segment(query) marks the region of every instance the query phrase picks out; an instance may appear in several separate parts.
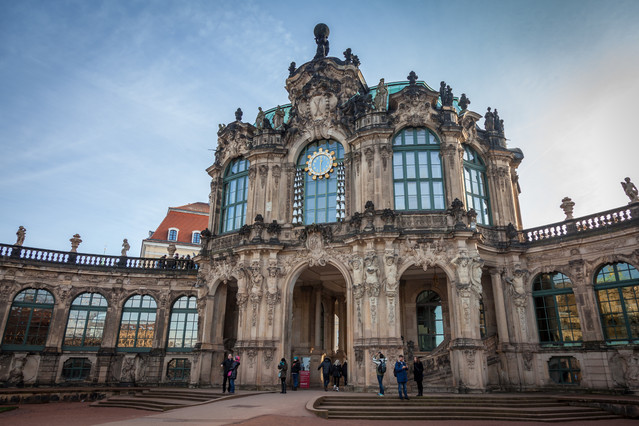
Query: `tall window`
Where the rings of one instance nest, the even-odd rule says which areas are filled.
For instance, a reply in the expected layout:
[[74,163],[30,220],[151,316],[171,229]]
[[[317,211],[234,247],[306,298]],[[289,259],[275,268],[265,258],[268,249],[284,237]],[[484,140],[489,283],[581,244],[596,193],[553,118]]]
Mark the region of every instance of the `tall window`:
[[443,317],[441,303],[441,299],[439,295],[433,291],[427,290],[418,295],[416,302],[419,351],[431,351],[444,341]]
[[178,235],[178,231],[180,231],[176,228],[170,228],[168,232],[168,240],[171,241],[177,241]]
[[221,210],[221,232],[228,232],[239,229],[245,224],[248,186],[248,175],[249,161],[243,158],[239,158],[232,161],[227,168],[223,180],[223,196]]
[[533,285],[533,294],[539,334],[540,344],[568,344],[582,341],[582,333],[571,281],[567,276],[558,272],[539,274],[535,279]]
[[46,290],[30,288],[22,291],[16,295],[13,301],[5,330],[2,347],[4,349],[25,349],[42,350],[45,346],[52,315],[54,304],[54,298],[52,294]]
[[200,244],[201,240],[201,235],[199,231],[194,231],[192,234],[192,243],[195,244]]
[[603,266],[597,274],[595,280],[595,287],[597,295],[600,316],[605,339],[612,342],[617,341],[623,342],[639,340],[639,273],[636,268],[627,263],[617,263]]
[[393,177],[395,204],[395,210],[445,210],[445,201],[443,173],[440,155],[440,143],[436,135],[428,129],[422,128],[406,128],[393,138]]
[[344,155],[344,147],[336,141],[322,140],[308,144],[300,155],[298,159],[294,190],[293,223],[298,224],[329,223],[343,220],[345,216],[345,189],[343,159]]
[[178,299],[174,304],[171,312],[167,350],[191,350],[194,346],[197,340],[198,326],[198,317],[196,297],[192,296],[189,297],[185,296]]
[[129,298],[124,305],[118,341],[118,347],[125,350],[130,350],[141,349],[145,350],[151,348],[155,330],[157,305],[155,301],[151,296],[145,295],[136,295]]
[[97,349],[101,346],[106,315],[108,304],[105,298],[99,293],[83,293],[75,298],[72,303],[70,311],[63,345],[69,347],[80,347]]
[[464,172],[465,191],[467,207],[469,209],[473,208],[477,213],[477,223],[485,225],[490,225],[491,220],[489,206],[489,199],[487,191],[485,174],[486,168],[482,160],[476,152],[470,146],[464,146],[463,164]]

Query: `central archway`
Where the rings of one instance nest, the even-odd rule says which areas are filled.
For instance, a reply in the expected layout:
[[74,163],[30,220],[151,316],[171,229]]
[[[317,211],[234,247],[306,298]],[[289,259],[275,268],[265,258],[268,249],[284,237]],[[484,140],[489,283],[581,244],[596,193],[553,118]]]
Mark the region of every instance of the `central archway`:
[[285,352],[288,356],[287,361],[297,356],[302,363],[303,368],[310,372],[310,387],[324,386],[318,367],[325,357],[329,357],[332,363],[339,359],[342,364],[349,356],[347,293],[347,281],[338,268],[330,264],[323,266],[303,267],[289,289],[287,308],[285,319],[287,333],[285,337]]

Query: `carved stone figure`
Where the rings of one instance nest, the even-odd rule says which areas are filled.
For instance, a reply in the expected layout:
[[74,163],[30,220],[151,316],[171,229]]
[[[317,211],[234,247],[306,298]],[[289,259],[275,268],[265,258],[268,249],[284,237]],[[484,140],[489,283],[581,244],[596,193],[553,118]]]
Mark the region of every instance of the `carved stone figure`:
[[462,93],[461,97],[458,102],[458,104],[461,108],[461,111],[462,113],[466,111],[468,106],[471,102],[466,96],[465,93]]
[[77,253],[77,250],[79,246],[82,241],[81,237],[79,234],[75,234],[69,241],[71,242],[72,250],[71,248],[70,252],[75,253]]
[[262,129],[264,126],[265,113],[264,112],[261,107],[258,107],[258,113],[256,119],[256,126],[258,129]]
[[127,256],[127,253],[130,248],[130,246],[126,238],[123,241],[121,255],[123,256]]
[[482,272],[482,268],[485,262],[478,256],[472,258],[471,267],[471,273],[470,275],[471,285],[478,295],[482,293],[482,286],[481,282]]
[[289,77],[293,75],[295,73],[296,69],[296,62],[291,62],[291,63],[288,69],[289,73]]
[[411,71],[407,77],[410,86],[415,86],[418,78],[417,74],[413,71]]
[[639,202],[639,191],[636,186],[632,183],[630,177],[625,177],[624,182],[620,182],[627,196],[629,197],[630,201],[629,203]]
[[396,293],[398,286],[396,256],[393,252],[386,254],[385,259],[386,290],[387,293]]
[[484,115],[485,121],[484,125],[486,131],[494,131],[495,129],[495,117],[493,113],[492,114],[491,109],[492,108],[488,107],[485,116]]
[[379,294],[380,287],[378,274],[379,270],[377,263],[377,257],[373,254],[369,254],[365,259],[365,276],[366,288],[370,297],[377,297]]
[[560,206],[563,210],[566,216],[565,220],[568,220],[573,219],[573,210],[575,203],[569,197],[565,197],[562,199],[562,203]]
[[374,100],[374,106],[377,111],[386,111],[387,105],[388,90],[385,84],[384,78],[381,78],[377,87],[377,92],[376,96]]
[[353,294],[356,299],[358,299],[362,297],[364,293],[363,276],[363,262],[362,258],[358,256],[354,256],[350,262],[351,267],[353,271]]
[[281,127],[284,123],[285,112],[284,111],[280,106],[278,106],[273,117],[273,128],[277,129]]
[[241,109],[242,108],[238,108],[235,113],[236,122],[237,121],[241,121],[242,119],[243,113]]
[[14,366],[10,371],[8,379],[8,383],[14,386],[22,386],[24,382],[24,375],[23,371],[26,363],[26,357],[21,358],[16,358]]
[[465,227],[465,224],[463,222],[463,218],[465,214],[463,203],[460,199],[455,198],[447,212],[451,216],[453,216],[455,223],[455,228],[461,227]]
[[122,364],[120,376],[120,381],[127,383],[135,383],[135,358],[125,358]]
[[315,26],[314,31],[315,39],[317,46],[317,50],[314,59],[319,59],[323,58],[327,56],[329,52],[329,44],[328,37],[330,33],[329,27],[325,24],[321,23]]
[[351,64],[352,62],[352,52],[351,48],[347,48],[343,53],[343,54],[345,58],[345,63],[347,64]]
[[170,243],[167,248],[167,251],[169,255],[169,257],[173,257],[176,251],[176,246],[174,243]]
[[504,132],[503,124],[503,120],[499,117],[497,108],[494,111],[494,130],[498,132],[499,134],[503,136]]
[[24,242],[26,233],[26,228],[23,226],[19,226],[19,228],[17,232],[16,231],[17,239],[17,240],[15,244],[17,246],[22,246]]

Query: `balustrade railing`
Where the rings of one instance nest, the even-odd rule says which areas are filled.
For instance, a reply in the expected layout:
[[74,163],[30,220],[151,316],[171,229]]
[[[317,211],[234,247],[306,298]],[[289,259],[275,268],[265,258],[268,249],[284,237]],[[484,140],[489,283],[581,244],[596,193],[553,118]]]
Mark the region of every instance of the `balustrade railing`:
[[164,271],[170,270],[181,271],[186,271],[186,273],[196,273],[198,267],[192,259],[159,258],[144,258],[67,252],[2,244],[0,244],[0,259],[3,260],[29,261],[103,268],[120,268],[124,269]]
[[521,231],[524,241],[531,243],[556,238],[576,235],[584,232],[605,229],[626,224],[630,221],[639,219],[639,205],[634,205],[610,210],[579,218],[575,219],[570,219],[563,222],[546,225]]

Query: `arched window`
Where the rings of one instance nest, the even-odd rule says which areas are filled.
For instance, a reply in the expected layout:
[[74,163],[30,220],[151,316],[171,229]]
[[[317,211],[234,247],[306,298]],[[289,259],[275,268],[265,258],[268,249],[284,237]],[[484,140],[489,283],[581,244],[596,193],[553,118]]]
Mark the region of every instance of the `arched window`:
[[232,161],[227,168],[223,180],[223,188],[220,229],[222,233],[237,230],[245,224],[248,189],[248,177],[249,161],[243,158],[239,158]]
[[491,221],[489,205],[489,200],[486,183],[486,168],[482,160],[479,156],[471,147],[464,145],[463,163],[466,201],[468,211],[472,208],[477,212],[477,223],[484,225],[490,225]]
[[329,140],[314,141],[307,145],[298,158],[294,187],[293,224],[329,223],[343,220],[345,216],[345,177],[343,164],[344,150],[343,146],[338,142]]
[[627,263],[616,263],[603,266],[597,274],[595,280],[595,287],[597,295],[599,310],[605,341],[639,341],[639,273],[636,268]]
[[22,291],[16,295],[13,301],[5,329],[2,347],[2,349],[17,349],[42,350],[45,346],[55,301],[53,295],[46,290],[30,288]]
[[98,349],[101,345],[106,315],[108,304],[105,298],[99,293],[83,293],[76,297],[71,304],[63,346],[70,347],[78,347]]
[[196,296],[185,296],[176,300],[172,308],[170,320],[169,331],[167,346],[167,350],[190,350],[194,347],[197,340],[198,326],[198,316]]
[[416,301],[418,338],[419,351],[431,351],[444,341],[443,317],[441,303],[441,299],[439,295],[433,291],[427,290],[419,294]]
[[155,301],[151,296],[145,295],[136,295],[129,298],[124,305],[118,340],[118,347],[125,350],[151,349],[155,328],[157,305]]
[[445,210],[445,200],[443,174],[440,153],[440,142],[436,135],[428,129],[422,128],[405,128],[393,138],[393,177],[395,210]]
[[568,344],[582,341],[582,333],[571,281],[567,276],[558,272],[538,274],[533,283],[533,294],[540,341],[541,344]]
[[179,229],[175,228],[169,228],[168,233],[168,241],[177,241],[178,239],[178,235]]

